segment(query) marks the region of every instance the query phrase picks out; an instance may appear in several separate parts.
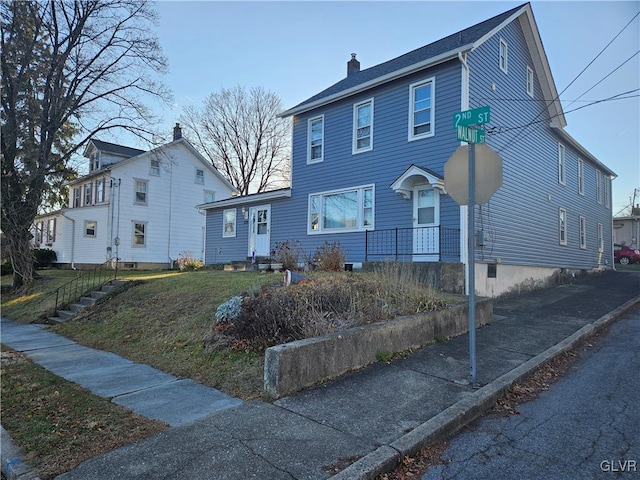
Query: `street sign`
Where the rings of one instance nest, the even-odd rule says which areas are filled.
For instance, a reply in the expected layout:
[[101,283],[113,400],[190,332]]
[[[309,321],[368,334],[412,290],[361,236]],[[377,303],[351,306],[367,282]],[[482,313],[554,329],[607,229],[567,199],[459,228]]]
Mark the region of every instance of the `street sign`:
[[[485,204],[503,183],[503,169],[501,157],[486,144],[477,144],[475,155],[475,204]],[[468,185],[468,158],[469,146],[460,146],[445,164],[444,169],[444,180],[446,192],[460,205],[467,205],[469,192]]]
[[455,113],[453,117],[453,122],[454,128],[461,126],[481,125],[490,122],[490,106],[484,106],[478,108]]
[[484,130],[466,126],[460,126],[460,125],[456,127],[456,137],[458,141],[463,141],[469,143],[485,143],[486,136]]

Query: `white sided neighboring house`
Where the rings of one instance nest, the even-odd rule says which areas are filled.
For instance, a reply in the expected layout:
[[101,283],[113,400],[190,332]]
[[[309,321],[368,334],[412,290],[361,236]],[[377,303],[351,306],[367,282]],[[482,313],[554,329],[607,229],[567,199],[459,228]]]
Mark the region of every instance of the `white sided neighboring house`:
[[48,248],[56,251],[57,265],[65,268],[90,268],[117,257],[121,268],[136,269],[156,269],[171,268],[180,255],[187,254],[201,261],[205,259],[205,215],[195,206],[225,199],[238,193],[232,184],[182,136],[180,126],[175,124],[173,141],[150,151],[136,149],[94,139],[90,141],[84,152],[89,164],[89,173],[69,183],[69,207],[36,218],[34,226],[34,247]]

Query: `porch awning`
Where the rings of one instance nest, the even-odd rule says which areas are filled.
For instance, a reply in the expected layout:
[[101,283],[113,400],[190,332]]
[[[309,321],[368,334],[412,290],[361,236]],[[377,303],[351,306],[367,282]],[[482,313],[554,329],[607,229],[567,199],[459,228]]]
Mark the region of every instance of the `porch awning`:
[[397,193],[401,194],[406,199],[410,199],[412,190],[415,185],[423,184],[425,180],[435,188],[439,189],[444,193],[446,193],[444,186],[444,178],[430,170],[413,164],[391,184],[391,188]]

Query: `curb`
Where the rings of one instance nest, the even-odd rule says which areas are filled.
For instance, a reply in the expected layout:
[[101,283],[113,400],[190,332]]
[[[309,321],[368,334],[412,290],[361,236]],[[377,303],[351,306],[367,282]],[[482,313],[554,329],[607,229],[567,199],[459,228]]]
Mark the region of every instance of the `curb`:
[[2,469],[2,474],[9,480],[39,480],[37,473],[31,465],[22,461],[22,452],[13,442],[7,431],[0,425],[0,453]]
[[389,445],[383,445],[330,478],[334,480],[373,480],[379,475],[389,471],[401,462],[404,457],[413,455],[423,448],[446,439],[485,413],[511,385],[529,376],[542,365],[558,355],[570,350],[586,339],[597,333],[618,317],[640,303],[639,295],[590,324],[586,325],[565,339],[459,401],[414,429]]

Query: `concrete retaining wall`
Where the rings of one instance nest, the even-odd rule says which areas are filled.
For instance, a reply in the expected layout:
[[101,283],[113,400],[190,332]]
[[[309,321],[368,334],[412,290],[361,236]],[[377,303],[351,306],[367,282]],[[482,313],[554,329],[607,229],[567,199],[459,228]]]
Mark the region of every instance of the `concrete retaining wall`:
[[[465,304],[434,312],[427,312],[354,328],[338,333],[288,343],[268,348],[265,353],[264,382],[264,391],[267,396],[275,399],[295,392],[323,381],[375,362],[381,354],[392,354],[420,347],[433,342],[438,337],[453,337],[466,332],[468,325],[468,305]],[[493,311],[493,303],[491,299],[480,299],[476,306],[476,325],[481,326],[491,322]]]

